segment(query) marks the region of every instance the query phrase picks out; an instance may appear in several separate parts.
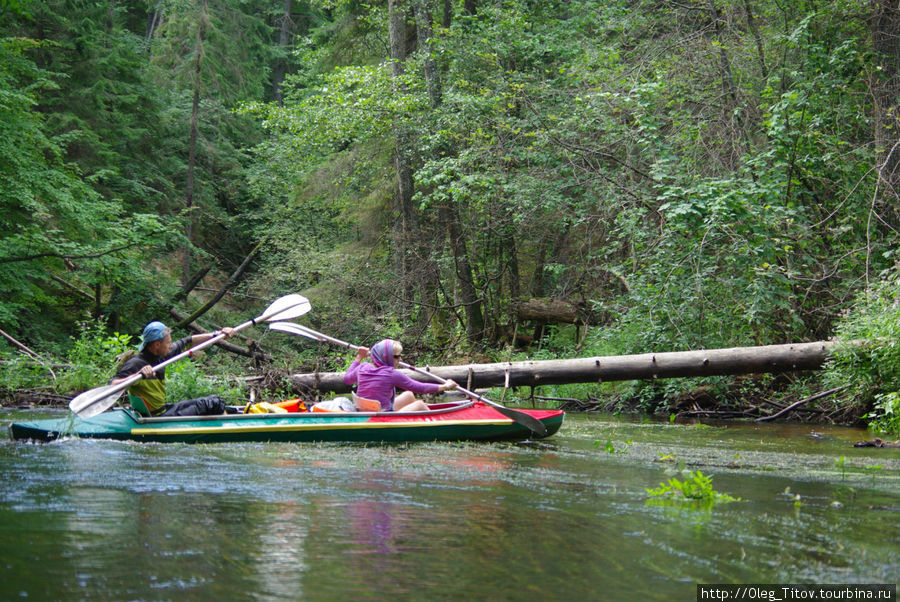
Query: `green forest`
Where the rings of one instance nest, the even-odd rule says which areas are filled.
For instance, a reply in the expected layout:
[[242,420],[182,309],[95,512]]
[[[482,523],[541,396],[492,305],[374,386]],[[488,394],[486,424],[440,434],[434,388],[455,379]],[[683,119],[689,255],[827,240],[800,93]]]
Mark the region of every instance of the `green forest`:
[[[353,0],[0,0],[0,385],[4,390],[45,387],[63,395],[101,384],[110,376],[116,351],[134,345],[144,323],[158,318],[175,327],[175,337],[244,322],[281,294],[301,293],[313,303],[306,322],[334,336],[365,345],[387,336],[400,339],[418,358],[447,363],[557,358],[748,346],[832,339],[851,341],[822,372],[800,378],[690,379],[555,388],[550,395],[609,396],[645,411],[666,411],[668,400],[701,384],[720,391],[798,399],[827,387],[849,386],[821,403],[850,409],[842,417],[868,417],[880,430],[900,432],[900,11],[896,0],[391,0],[366,3]],[[350,358],[346,351],[254,331],[240,342],[255,358],[219,353],[197,372],[238,374],[271,369],[342,369]],[[565,309],[574,319],[535,321],[522,307]]]

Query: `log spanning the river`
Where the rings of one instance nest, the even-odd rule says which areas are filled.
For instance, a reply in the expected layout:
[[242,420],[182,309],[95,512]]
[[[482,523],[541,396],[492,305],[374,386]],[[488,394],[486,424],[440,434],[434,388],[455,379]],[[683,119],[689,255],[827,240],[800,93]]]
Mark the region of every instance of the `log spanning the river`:
[[[820,369],[836,343],[828,341],[819,342],[678,352],[669,352],[554,360],[530,361],[434,367],[421,367],[445,379],[452,379],[467,388],[534,386],[579,383],[666,378],[773,373]],[[314,389],[341,393],[349,392],[351,388],[343,383],[343,372],[296,374],[292,376],[293,386],[300,391]],[[417,380],[430,381],[424,376],[406,370],[409,376]]]

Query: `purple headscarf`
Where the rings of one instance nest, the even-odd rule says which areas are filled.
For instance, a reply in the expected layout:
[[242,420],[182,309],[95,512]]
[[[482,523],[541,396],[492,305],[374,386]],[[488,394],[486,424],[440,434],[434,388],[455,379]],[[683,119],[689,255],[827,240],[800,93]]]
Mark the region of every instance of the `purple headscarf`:
[[376,367],[389,366],[393,367],[394,341],[390,339],[385,339],[375,344],[370,350],[370,355],[374,364]]

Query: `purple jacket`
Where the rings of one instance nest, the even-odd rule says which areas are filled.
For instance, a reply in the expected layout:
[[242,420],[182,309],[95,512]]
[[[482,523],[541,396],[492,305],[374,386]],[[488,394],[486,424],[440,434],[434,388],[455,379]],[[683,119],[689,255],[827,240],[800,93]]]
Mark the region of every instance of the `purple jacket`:
[[436,393],[440,390],[439,385],[431,383],[424,383],[411,378],[393,367],[393,341],[388,339],[381,341],[371,348],[370,355],[374,363],[354,361],[348,369],[344,377],[344,383],[349,385],[357,384],[357,395],[364,398],[379,401],[383,411],[392,411],[395,392],[395,386],[419,394],[431,394]]

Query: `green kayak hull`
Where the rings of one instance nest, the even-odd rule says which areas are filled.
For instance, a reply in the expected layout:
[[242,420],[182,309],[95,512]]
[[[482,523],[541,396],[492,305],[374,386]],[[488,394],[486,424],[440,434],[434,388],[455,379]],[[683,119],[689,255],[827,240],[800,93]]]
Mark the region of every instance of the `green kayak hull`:
[[[10,424],[9,428],[11,439],[19,440],[49,441],[65,437],[94,438],[155,442],[209,443],[220,442],[393,442],[483,440],[487,441],[538,438],[527,428],[482,403],[465,402],[460,404],[440,404],[425,412],[401,413],[375,413],[313,412],[274,414],[234,414],[210,416],[144,418],[127,409],[115,409],[87,419],[80,419],[74,413],[60,419],[48,419]],[[558,410],[515,410],[528,414],[541,421],[547,429],[547,436],[555,434],[563,423],[564,413]]]

